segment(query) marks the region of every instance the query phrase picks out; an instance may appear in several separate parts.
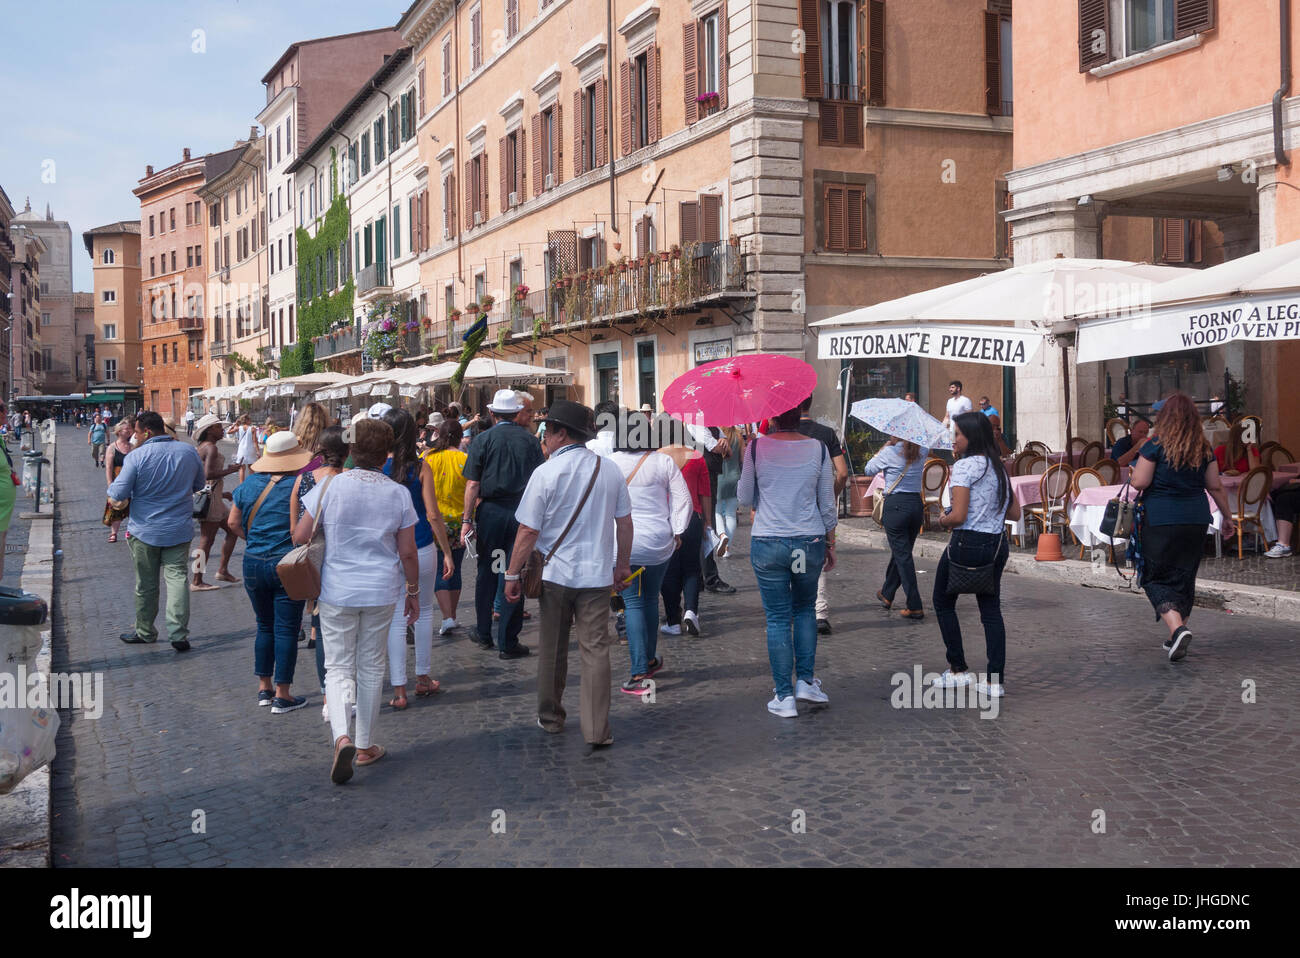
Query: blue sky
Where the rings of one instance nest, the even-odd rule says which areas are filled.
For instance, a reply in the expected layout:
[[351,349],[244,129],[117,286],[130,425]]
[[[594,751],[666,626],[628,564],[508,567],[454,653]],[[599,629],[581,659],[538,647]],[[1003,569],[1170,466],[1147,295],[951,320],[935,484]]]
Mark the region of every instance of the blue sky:
[[[29,195],[33,209],[43,214],[48,201],[57,219],[68,219],[74,234],[75,289],[91,291],[90,262],[80,241],[83,230],[117,220],[139,218],[139,202],[131,192],[150,163],[158,169],[179,161],[186,145],[197,155],[228,148],[247,135],[266,99],[260,79],[292,41],[395,25],[410,0],[210,0],[206,2],[151,0],[0,0],[0,31],[5,39],[0,71],[0,183],[19,212]],[[200,30],[204,52],[196,52],[195,30]]]

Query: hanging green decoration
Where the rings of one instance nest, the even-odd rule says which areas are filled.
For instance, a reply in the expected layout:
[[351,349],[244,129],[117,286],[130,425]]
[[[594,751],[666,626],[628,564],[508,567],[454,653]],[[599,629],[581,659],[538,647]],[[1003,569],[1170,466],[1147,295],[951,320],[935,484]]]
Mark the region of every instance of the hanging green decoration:
[[464,343],[458,367],[451,378],[449,384],[453,394],[457,394],[461,387],[464,375],[470,362],[474,357],[487,335],[488,323],[486,315],[482,315],[480,319],[471,326],[461,338]]

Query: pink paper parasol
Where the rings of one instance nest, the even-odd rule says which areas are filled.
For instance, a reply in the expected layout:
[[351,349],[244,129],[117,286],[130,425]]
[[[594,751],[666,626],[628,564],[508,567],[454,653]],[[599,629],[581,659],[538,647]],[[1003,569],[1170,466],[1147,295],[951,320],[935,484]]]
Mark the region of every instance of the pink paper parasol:
[[815,370],[807,363],[794,357],[775,354],[749,354],[708,363],[691,370],[674,380],[664,391],[663,406],[665,411],[693,424],[711,426],[728,426],[757,421],[785,412],[795,407],[813,392],[817,379]]

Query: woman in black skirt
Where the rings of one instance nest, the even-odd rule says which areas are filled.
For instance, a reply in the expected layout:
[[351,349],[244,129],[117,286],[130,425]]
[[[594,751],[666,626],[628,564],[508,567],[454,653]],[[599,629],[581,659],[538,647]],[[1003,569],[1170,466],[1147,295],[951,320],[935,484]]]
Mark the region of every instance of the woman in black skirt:
[[1132,470],[1131,486],[1144,491],[1138,533],[1142,564],[1141,584],[1159,619],[1167,625],[1170,635],[1164,646],[1171,662],[1184,658],[1193,636],[1186,624],[1193,607],[1197,571],[1204,551],[1206,532],[1211,516],[1206,494],[1213,498],[1222,516],[1221,535],[1230,536],[1233,532],[1231,510],[1221,482],[1216,460],[1203,434],[1200,418],[1190,397],[1177,392],[1166,400],[1153,427],[1151,438],[1144,444]]

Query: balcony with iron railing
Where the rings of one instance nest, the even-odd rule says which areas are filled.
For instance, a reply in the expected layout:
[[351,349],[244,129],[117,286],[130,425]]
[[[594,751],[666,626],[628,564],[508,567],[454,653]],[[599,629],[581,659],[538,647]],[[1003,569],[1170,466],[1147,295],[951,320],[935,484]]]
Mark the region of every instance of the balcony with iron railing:
[[190,332],[202,332],[204,328],[204,317],[200,316],[180,316],[178,319],[178,327],[181,331]]
[[230,354],[232,350],[229,344],[222,340],[216,340],[211,343],[209,351],[210,358],[215,359],[221,358]]
[[357,351],[360,347],[359,335],[357,327],[353,325],[337,329],[312,339],[312,343],[314,356],[317,361],[328,359]]
[[282,354],[282,347],[278,345],[260,347],[259,352],[262,362],[268,364],[279,364]]
[[368,301],[381,295],[392,292],[391,279],[386,262],[380,261],[364,267],[357,273],[356,294],[363,301]]

